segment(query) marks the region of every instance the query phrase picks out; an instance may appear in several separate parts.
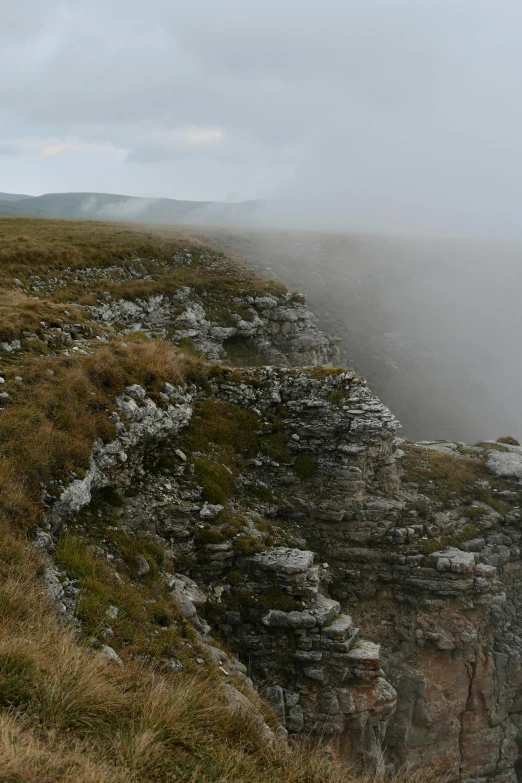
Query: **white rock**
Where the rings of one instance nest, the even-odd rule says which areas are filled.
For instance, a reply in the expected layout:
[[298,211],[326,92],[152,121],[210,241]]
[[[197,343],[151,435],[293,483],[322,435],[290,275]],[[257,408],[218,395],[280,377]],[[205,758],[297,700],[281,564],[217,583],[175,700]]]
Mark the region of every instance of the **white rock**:
[[305,572],[313,565],[314,559],[314,552],[280,547],[268,549],[253,556],[252,560],[259,566],[270,571],[280,572],[288,575]]
[[134,384],[129,386],[125,390],[125,394],[133,399],[138,400],[144,400],[146,396],[146,390],[138,384]]
[[508,478],[514,478],[522,480],[522,454],[515,452],[504,452],[493,450],[489,451],[486,466],[491,473],[497,476]]
[[203,507],[200,512],[200,518],[203,520],[207,520],[214,519],[222,511],[224,507],[219,504],[212,505],[212,504],[205,503]]
[[123,666],[123,662],[114,649],[108,645],[104,645],[101,650],[100,657],[108,662],[113,662],[119,665],[119,666]]
[[60,601],[63,597],[64,593],[63,588],[59,580],[56,570],[49,566],[45,571],[44,576],[44,581],[46,589],[51,598],[56,601]]

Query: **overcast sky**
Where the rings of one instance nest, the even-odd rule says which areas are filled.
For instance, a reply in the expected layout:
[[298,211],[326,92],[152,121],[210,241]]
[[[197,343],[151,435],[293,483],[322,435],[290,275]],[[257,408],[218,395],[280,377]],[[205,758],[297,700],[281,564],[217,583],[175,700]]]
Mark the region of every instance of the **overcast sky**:
[[331,216],[350,229],[522,236],[522,2],[516,0],[136,0],[0,0],[0,191],[38,193],[54,191],[99,191],[202,200],[234,200],[291,197],[306,205],[309,214]]

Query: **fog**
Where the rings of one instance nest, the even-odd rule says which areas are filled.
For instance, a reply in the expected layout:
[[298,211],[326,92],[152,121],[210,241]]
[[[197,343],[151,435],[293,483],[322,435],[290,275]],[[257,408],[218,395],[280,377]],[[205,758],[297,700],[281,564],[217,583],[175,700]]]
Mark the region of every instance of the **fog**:
[[[402,420],[408,436],[474,439],[522,433],[519,399],[521,385],[520,314],[522,218],[522,47],[522,4],[517,0],[244,0],[197,0],[183,4],[169,0],[90,0],[3,0],[0,12],[0,189],[8,193],[81,193],[79,214],[61,206],[64,216],[238,226],[239,230],[207,230],[208,237],[306,292],[323,326],[343,337],[344,360],[356,367]],[[132,194],[132,200],[99,197],[105,193]],[[179,209],[165,199],[183,200]]]
[[307,293],[309,305],[316,315],[321,328],[342,338],[342,360],[366,378],[373,391],[393,410],[403,425],[403,435],[416,439],[451,439],[472,443],[509,434],[522,439],[521,391],[522,387],[522,353],[520,346],[522,331],[522,244],[512,242],[398,238],[318,232],[233,229],[191,229],[192,233],[252,264],[255,268]]

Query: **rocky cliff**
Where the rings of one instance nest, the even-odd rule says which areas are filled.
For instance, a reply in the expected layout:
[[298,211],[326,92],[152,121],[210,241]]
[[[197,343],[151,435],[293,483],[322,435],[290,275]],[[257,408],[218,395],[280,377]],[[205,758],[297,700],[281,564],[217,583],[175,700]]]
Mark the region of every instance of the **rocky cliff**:
[[[216,366],[209,374],[206,389],[167,390],[167,410],[162,415],[140,387],[128,388],[120,401],[123,440],[94,456],[93,470],[54,506],[53,519],[63,519],[64,502],[74,511],[93,475],[90,493],[108,485],[121,493],[121,507],[110,510],[112,523],[128,531],[146,531],[171,552],[177,567],[173,591],[188,618],[204,632],[219,636],[234,649],[290,733],[317,733],[349,761],[359,757],[368,766],[443,767],[453,781],[516,781],[521,699],[520,637],[517,623],[520,523],[518,484],[494,474],[510,472],[522,461],[520,449],[493,443],[471,448],[458,444],[405,444],[396,438],[398,423],[353,373],[325,368],[302,370],[266,368],[239,371]],[[205,598],[197,613],[182,580],[191,578]],[[89,530],[89,505],[76,523]],[[137,449],[131,435],[142,428]],[[164,421],[159,439],[155,419]],[[68,525],[76,525],[75,516],[67,513]]]
[[[13,516],[27,485],[45,508],[35,542],[46,553],[46,584],[64,619],[89,646],[115,665],[150,664],[172,673],[200,671],[211,665],[231,705],[249,710],[258,735],[272,742],[289,735],[314,736],[344,762],[391,774],[406,765],[414,776],[432,767],[438,778],[461,783],[518,783],[522,722],[520,571],[522,449],[508,439],[501,443],[405,442],[398,437],[399,423],[355,373],[336,366],[338,343],[317,330],[301,296],[255,279],[213,254],[182,250],[162,261],[137,259],[98,268],[85,264],[15,280],[13,297],[27,308],[25,329],[3,325],[6,391],[1,393],[4,461],[32,457],[25,484],[2,507]],[[53,458],[30,454],[35,426]],[[271,704],[271,719],[258,704],[255,689]],[[165,345],[175,343],[191,358],[181,372],[182,353]],[[85,427],[98,438],[83,440]]]

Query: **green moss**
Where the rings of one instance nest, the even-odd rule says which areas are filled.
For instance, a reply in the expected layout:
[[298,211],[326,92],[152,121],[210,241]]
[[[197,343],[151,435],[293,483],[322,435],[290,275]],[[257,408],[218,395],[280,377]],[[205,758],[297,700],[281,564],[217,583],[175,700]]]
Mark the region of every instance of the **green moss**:
[[232,492],[235,486],[235,475],[224,465],[209,459],[196,459],[194,462],[196,480],[203,489],[203,499],[210,503],[224,505],[226,501]]
[[[160,569],[164,561],[164,551],[162,547],[143,534],[131,535],[120,529],[107,528],[104,533],[104,538],[112,543],[115,554],[121,558],[130,570],[133,577],[149,583],[159,578],[160,574]],[[144,558],[149,566],[149,572],[138,577],[140,558]]]
[[241,556],[248,556],[256,553],[262,550],[263,546],[254,536],[246,535],[246,536],[235,539],[233,545],[233,550],[236,555]]
[[248,488],[248,495],[253,498],[254,498],[263,502],[270,502],[273,498],[273,493],[269,488],[258,483],[252,483]]
[[430,541],[421,543],[421,551],[425,554],[439,551],[448,547],[459,548],[463,542],[471,540],[478,537],[480,533],[477,527],[470,523],[452,535],[431,540]]
[[285,463],[290,462],[292,458],[287,448],[287,436],[282,432],[275,432],[271,434],[262,436],[261,441],[261,452],[265,454],[275,461]]
[[222,543],[225,539],[224,535],[220,530],[214,529],[205,529],[200,531],[196,534],[195,539],[196,544],[204,545],[207,544],[217,544]]
[[327,399],[330,403],[335,404],[339,404],[346,401],[347,397],[347,391],[344,389],[337,389],[330,391],[327,395]]
[[231,585],[235,585],[239,583],[243,577],[243,572],[238,569],[233,569],[227,574],[223,578],[224,581]]
[[254,454],[257,446],[256,432],[259,426],[259,420],[255,414],[230,403],[209,400],[205,400],[195,406],[191,422],[187,430],[186,437],[191,449],[197,451],[206,451],[209,443],[221,447],[230,461],[234,456]]
[[463,509],[463,513],[471,520],[477,520],[484,516],[485,512],[483,508],[475,506],[468,506]]
[[305,480],[311,478],[317,471],[317,464],[313,458],[309,455],[303,454],[299,454],[296,459],[293,468],[294,472],[300,479]]

